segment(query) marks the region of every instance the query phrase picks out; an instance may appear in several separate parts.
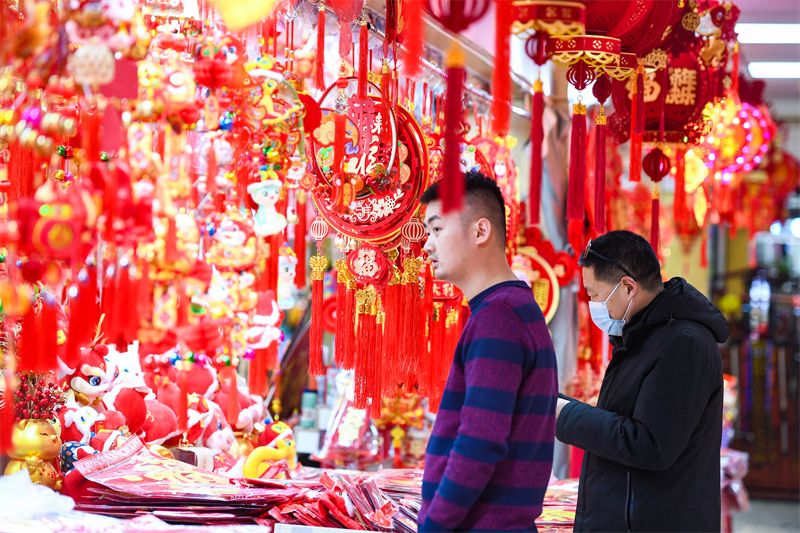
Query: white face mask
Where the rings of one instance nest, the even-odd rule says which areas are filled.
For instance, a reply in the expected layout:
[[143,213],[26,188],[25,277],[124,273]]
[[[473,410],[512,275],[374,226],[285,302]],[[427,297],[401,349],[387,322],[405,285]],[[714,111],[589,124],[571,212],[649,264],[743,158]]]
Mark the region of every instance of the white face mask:
[[622,281],[620,281],[606,300],[602,302],[589,302],[590,315],[593,321],[598,328],[612,336],[622,336],[622,331],[626,322],[626,318],[632,304],[632,298],[630,302],[623,318],[619,320],[611,319],[607,306],[607,302],[618,288]]

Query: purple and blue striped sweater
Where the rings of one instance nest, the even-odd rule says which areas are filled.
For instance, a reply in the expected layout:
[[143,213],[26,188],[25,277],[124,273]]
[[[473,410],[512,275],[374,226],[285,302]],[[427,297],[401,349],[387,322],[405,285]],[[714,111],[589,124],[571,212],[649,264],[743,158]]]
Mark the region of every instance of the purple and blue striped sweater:
[[419,517],[419,532],[460,531],[536,531],[535,520],[541,513],[543,499],[552,469],[555,415],[558,388],[556,360],[551,338],[541,311],[529,287],[523,282],[510,281],[498,284],[482,292],[469,302],[471,313],[457,346],[441,404],[427,449],[422,491],[423,501]]

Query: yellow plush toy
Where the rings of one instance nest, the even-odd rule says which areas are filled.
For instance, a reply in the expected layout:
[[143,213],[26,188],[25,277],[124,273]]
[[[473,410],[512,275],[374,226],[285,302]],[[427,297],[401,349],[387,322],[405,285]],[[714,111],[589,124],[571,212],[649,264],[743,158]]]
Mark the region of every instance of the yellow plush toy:
[[261,435],[259,441],[261,445],[252,451],[245,462],[243,470],[244,476],[250,478],[259,478],[273,463],[285,459],[290,469],[295,469],[297,465],[297,453],[291,428],[283,422],[272,422]]

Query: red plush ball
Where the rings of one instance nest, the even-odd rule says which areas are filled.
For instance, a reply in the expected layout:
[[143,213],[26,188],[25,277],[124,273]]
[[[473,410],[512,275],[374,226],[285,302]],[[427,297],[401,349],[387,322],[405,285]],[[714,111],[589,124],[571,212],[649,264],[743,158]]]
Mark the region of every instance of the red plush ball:
[[147,412],[147,408],[144,400],[140,393],[131,388],[125,388],[120,391],[115,400],[115,408],[126,416],[129,431],[134,435],[141,430],[146,418]]
[[177,428],[177,418],[172,410],[168,407],[156,401],[146,401],[147,413],[145,421],[142,428],[145,434],[145,442],[149,443],[161,441],[176,432]]

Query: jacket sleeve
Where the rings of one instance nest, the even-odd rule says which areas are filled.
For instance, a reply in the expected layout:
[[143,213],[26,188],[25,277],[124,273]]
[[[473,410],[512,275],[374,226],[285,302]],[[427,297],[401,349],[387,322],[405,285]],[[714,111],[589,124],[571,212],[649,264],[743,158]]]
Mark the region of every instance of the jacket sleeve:
[[610,460],[632,467],[655,471],[665,470],[673,464],[684,450],[715,388],[714,377],[703,347],[687,335],[680,335],[643,381],[635,406],[633,416],[625,416],[573,400],[564,406],[557,421],[556,435],[559,440]]
[[513,338],[478,337],[470,339],[468,347],[464,354],[464,378],[465,382],[464,399],[459,429],[447,462],[442,480],[429,506],[424,524],[419,525],[419,532],[452,531],[464,520],[469,510],[476,502],[494,473],[497,463],[506,457],[508,450],[508,442],[517,395],[523,376],[523,361],[532,355],[526,354],[528,341],[523,338],[524,326],[520,320]]

